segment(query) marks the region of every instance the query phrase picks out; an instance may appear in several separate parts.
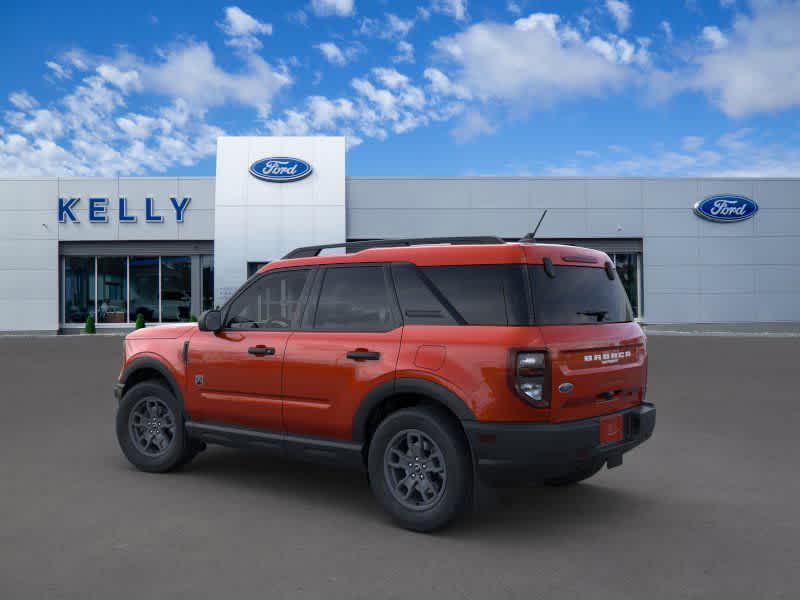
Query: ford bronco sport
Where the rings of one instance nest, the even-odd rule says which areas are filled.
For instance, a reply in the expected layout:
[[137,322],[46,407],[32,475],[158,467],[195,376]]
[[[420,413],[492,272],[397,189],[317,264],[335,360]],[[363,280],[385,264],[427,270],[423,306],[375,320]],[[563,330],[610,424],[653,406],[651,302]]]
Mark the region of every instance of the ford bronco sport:
[[114,391],[119,403],[116,426],[119,443],[127,459],[144,472],[166,472],[185,464],[209,443],[266,449],[284,456],[364,469],[379,504],[404,527],[425,532],[447,524],[471,505],[477,485],[535,481],[553,485],[573,484],[622,463],[623,454],[652,436],[656,409],[646,401],[647,344],[611,262],[603,252],[577,247],[534,243],[504,243],[500,238],[449,238],[349,243],[339,255],[324,254],[333,246],[302,247],[260,269],[221,309],[204,312],[199,323],[157,326],[130,333],[124,341],[124,364]]

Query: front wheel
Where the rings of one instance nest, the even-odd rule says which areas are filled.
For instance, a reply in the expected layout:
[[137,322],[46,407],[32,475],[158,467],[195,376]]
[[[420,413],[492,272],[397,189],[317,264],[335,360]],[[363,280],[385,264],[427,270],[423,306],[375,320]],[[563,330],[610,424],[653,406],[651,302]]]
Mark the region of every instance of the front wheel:
[[462,433],[449,415],[429,407],[420,407],[401,410],[392,414],[380,423],[371,441],[368,460],[370,483],[374,494],[386,511],[402,526],[413,531],[427,532],[443,527],[462,514],[470,504],[472,488],[472,466],[469,449]]
[[118,409],[116,421],[116,431],[119,444],[127,459],[138,469],[148,472],[166,472],[177,468],[190,461],[199,449],[185,434],[183,415],[180,404],[170,390],[160,383],[146,381],[135,385],[124,394]]

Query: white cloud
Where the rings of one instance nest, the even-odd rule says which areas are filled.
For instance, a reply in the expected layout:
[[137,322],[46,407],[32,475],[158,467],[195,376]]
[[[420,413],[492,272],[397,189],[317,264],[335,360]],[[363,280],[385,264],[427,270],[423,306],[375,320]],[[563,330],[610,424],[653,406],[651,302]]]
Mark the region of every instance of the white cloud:
[[386,17],[387,21],[388,31],[392,36],[400,38],[406,37],[414,25],[414,19],[403,19],[392,13],[387,13]]
[[713,49],[718,50],[724,48],[728,45],[727,37],[715,26],[705,26],[702,31],[702,38],[711,45]]
[[628,64],[635,63],[641,66],[646,66],[649,62],[649,54],[647,48],[649,41],[643,38],[638,40],[639,44],[638,47],[627,40],[611,34],[605,39],[595,36],[591,38],[587,41],[587,45],[610,62],[626,65]]
[[392,57],[392,61],[396,63],[415,63],[414,52],[414,46],[410,43],[404,40],[398,42],[396,49],[398,53]]
[[360,35],[388,40],[400,40],[405,38],[409,33],[416,23],[415,19],[404,19],[392,13],[386,13],[383,19],[368,17],[361,18],[358,31]]
[[424,76],[429,82],[429,87],[434,94],[445,96],[451,96],[462,100],[466,100],[472,97],[471,93],[463,86],[453,83],[448,76],[438,69],[434,68],[427,68],[424,72]]
[[736,3],[736,0],[720,0],[720,5],[724,8],[731,8],[735,7]]
[[506,7],[509,13],[515,16],[519,16],[521,14],[522,10],[519,4],[512,0],[508,0]]
[[217,25],[229,38],[225,43],[231,46],[241,48],[252,51],[262,48],[262,43],[257,37],[263,35],[271,35],[273,31],[273,26],[269,23],[265,23],[260,21],[236,6],[230,6],[225,8],[225,19]]
[[800,1],[754,2],[752,16],[737,15],[732,30],[725,37],[728,43],[711,49],[697,57],[697,72],[692,76],[681,76],[682,80],[689,80],[685,87],[703,90],[728,116],[739,117],[758,112],[772,112],[800,106],[800,36],[797,32],[797,25],[800,21]]
[[[51,62],[75,79],[61,78],[60,86],[71,85],[64,96],[45,105],[25,92],[15,92],[8,100],[14,108],[3,115],[8,130],[0,130],[0,175],[128,175],[163,172],[177,165],[191,165],[215,152],[216,138],[225,133],[222,129],[206,122],[207,112],[212,107],[235,104],[251,107],[262,119],[268,117],[272,97],[292,82],[285,69],[272,67],[261,57],[249,52],[239,54],[241,69],[232,72],[219,66],[214,55],[205,43],[190,41],[160,51],[154,61],[121,50],[115,57],[99,57],[74,48]],[[146,95],[146,110],[132,111],[127,107],[139,95]],[[49,72],[60,72],[48,64]]]
[[467,0],[432,0],[429,9],[431,12],[443,14],[453,17],[456,21],[461,21],[467,19]]
[[352,15],[354,11],[354,4],[353,0],[311,0],[311,9],[314,14],[318,16],[339,16],[344,17]]
[[70,71],[64,67],[60,64],[54,61],[46,61],[45,64],[47,67],[57,79],[68,79],[71,75]]
[[470,110],[464,114],[457,125],[451,130],[451,134],[457,142],[464,143],[482,135],[489,135],[494,133],[496,129],[481,113],[476,110]]
[[141,81],[138,72],[134,69],[122,69],[113,64],[103,63],[98,66],[96,70],[99,76],[119,89],[126,94],[132,91],[141,89]]
[[686,136],[682,138],[681,144],[683,151],[694,152],[701,148],[705,142],[704,138],[699,136]]
[[631,20],[632,10],[629,4],[622,0],[606,0],[606,7],[607,9],[614,19],[619,32],[623,33],[630,28]]
[[25,91],[12,92],[9,96],[9,100],[14,107],[21,110],[29,110],[38,105],[38,101]]
[[660,27],[663,32],[666,39],[667,43],[672,43],[673,39],[673,32],[672,27],[670,21],[664,20],[660,22]]
[[362,51],[362,47],[357,45],[352,45],[345,48],[340,48],[335,42],[324,42],[313,46],[321,51],[324,57],[328,62],[337,66],[343,66],[354,60]]
[[323,96],[312,96],[306,99],[302,108],[284,110],[280,117],[265,121],[266,130],[276,135],[333,134],[347,136],[349,148],[362,143],[364,138],[383,140],[391,133],[402,134],[426,125],[431,122],[448,120],[463,111],[463,104],[442,98],[434,93],[429,94],[418,86],[414,85],[409,77],[392,68],[380,67],[371,70],[368,74],[353,79],[350,83],[355,95],[350,98],[331,99]]
[[187,45],[175,47],[164,53],[160,64],[139,63],[138,69],[145,89],[168,96],[182,98],[199,109],[222,105],[230,102],[255,108],[262,115],[269,112],[271,98],[292,81],[285,69],[273,67],[258,55],[249,54],[243,58],[245,69],[240,72],[229,72],[217,65],[214,55],[206,43],[193,42]]
[[599,95],[618,87],[631,75],[630,62],[644,62],[646,50],[636,49],[631,42],[613,35],[604,40],[596,36],[592,42],[585,40],[577,30],[561,22],[559,15],[535,13],[510,25],[489,22],[476,24],[453,36],[441,38],[433,43],[442,59],[455,65],[455,76],[448,76],[473,96],[483,100],[505,100],[524,107],[534,104],[548,105],[562,98]]
[[627,152],[619,159],[610,159],[606,152],[582,151],[576,153],[582,160],[546,166],[544,172],[555,175],[567,172],[572,175],[637,176],[701,176],[724,177],[795,177],[800,170],[800,149],[789,143],[783,144],[768,140],[768,136],[755,137],[758,133],[750,129],[733,130],[712,143],[698,136],[684,136],[678,149],[656,143],[649,150],[637,152]]

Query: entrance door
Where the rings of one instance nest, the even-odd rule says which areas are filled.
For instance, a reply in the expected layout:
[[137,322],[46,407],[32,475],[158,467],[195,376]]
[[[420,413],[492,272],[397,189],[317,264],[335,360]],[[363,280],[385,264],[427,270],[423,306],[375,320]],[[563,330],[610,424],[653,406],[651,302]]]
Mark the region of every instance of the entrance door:
[[319,294],[313,293],[303,321],[304,329],[293,334],[287,345],[284,370],[284,423],[288,433],[329,438],[351,439],[352,420],[356,409],[365,394],[375,386],[394,377],[402,334],[402,329],[389,278],[388,268],[381,265],[339,265],[325,268],[317,279],[322,282],[315,286]]
[[287,343],[296,324],[311,269],[289,269],[276,271],[257,277],[234,299],[226,310],[223,330],[219,332],[199,332],[190,339],[188,377],[189,394],[187,409],[193,420],[206,422],[237,425],[272,431],[283,431],[281,388],[283,362]]

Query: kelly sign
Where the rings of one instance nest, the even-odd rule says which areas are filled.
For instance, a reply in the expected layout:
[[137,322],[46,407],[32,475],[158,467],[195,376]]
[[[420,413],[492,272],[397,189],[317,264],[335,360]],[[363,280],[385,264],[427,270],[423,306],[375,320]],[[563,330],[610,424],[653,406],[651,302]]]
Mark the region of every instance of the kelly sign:
[[[128,199],[124,197],[118,198],[116,203],[112,205],[109,198],[103,197],[95,197],[87,199],[87,210],[89,223],[107,223],[110,212],[116,210],[120,223],[136,223],[138,217],[134,214],[130,214]],[[144,201],[144,215],[146,223],[163,223],[165,219],[164,213],[175,215],[176,222],[180,223],[184,221],[186,211],[191,201],[191,197],[185,197],[180,200],[174,197],[169,198],[170,206],[166,207],[159,207],[153,197],[146,197]],[[81,203],[81,198],[77,197],[58,199],[58,219],[60,223],[70,222],[75,223],[79,222],[75,212]]]

